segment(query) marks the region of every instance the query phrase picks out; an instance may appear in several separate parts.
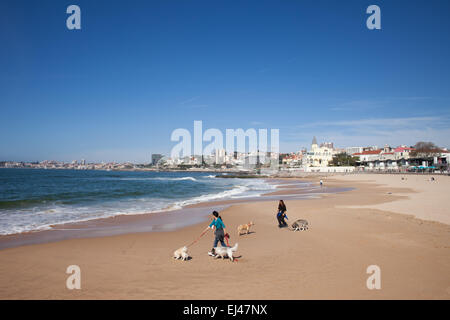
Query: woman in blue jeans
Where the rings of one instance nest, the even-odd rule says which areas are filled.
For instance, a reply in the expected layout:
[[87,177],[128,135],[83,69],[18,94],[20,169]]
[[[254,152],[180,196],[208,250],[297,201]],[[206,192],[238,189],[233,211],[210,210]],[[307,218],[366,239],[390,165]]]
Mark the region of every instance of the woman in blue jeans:
[[218,242],[220,242],[222,247],[227,247],[227,246],[224,241],[224,237],[226,233],[226,228],[221,217],[217,211],[213,211],[212,215],[213,214],[214,218],[210,225],[206,228],[204,232],[205,232],[210,229],[216,230],[214,232],[215,237],[213,246],[212,250],[208,253],[209,255],[214,256],[215,254],[215,249],[213,248],[217,247]]
[[287,227],[288,226],[285,220],[283,219],[287,218],[286,213],[287,210],[286,205],[285,205],[283,200],[280,200],[279,202],[277,215],[277,219],[279,224],[279,228]]

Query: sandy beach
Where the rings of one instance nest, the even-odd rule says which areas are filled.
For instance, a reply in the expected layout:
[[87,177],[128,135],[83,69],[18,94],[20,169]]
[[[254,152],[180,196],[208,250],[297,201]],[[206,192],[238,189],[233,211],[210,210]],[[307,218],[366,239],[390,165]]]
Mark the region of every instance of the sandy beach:
[[[325,188],[355,188],[350,191],[323,195],[315,199],[301,200],[286,200],[289,222],[299,218],[308,219],[310,230],[298,232],[278,228],[275,217],[277,202],[272,200],[235,204],[222,211],[221,215],[231,236],[231,243],[239,242],[238,261],[233,263],[227,260],[215,260],[207,255],[213,241],[212,231],[207,234],[188,250],[193,259],[185,262],[172,260],[174,250],[196,239],[210,221],[206,221],[173,231],[138,233],[95,238],[73,239],[43,244],[30,245],[0,250],[0,299],[415,299],[450,299],[450,200],[448,196],[450,176],[437,176],[435,181],[429,181],[430,176],[407,175],[404,181],[400,175],[362,175],[331,176],[324,178]],[[66,267],[77,264],[81,269],[81,290],[66,289]],[[381,290],[369,290],[365,284],[369,275],[365,271],[372,264],[381,268]],[[236,227],[251,220],[255,223],[248,235],[237,236]],[[312,177],[304,180],[317,182]]]

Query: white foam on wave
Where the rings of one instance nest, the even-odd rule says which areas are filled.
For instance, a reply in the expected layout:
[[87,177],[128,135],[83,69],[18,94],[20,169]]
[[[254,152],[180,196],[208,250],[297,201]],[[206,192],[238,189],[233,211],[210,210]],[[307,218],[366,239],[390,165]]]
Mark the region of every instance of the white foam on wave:
[[241,179],[239,180],[244,184],[234,186],[232,189],[217,193],[208,194],[192,198],[184,201],[180,201],[175,204],[178,207],[183,207],[194,204],[218,200],[235,199],[242,198],[259,197],[264,193],[274,189],[277,187],[268,183],[263,180],[252,179],[252,181],[244,181]]
[[180,178],[174,178],[174,180],[182,181],[185,180],[197,181],[195,178],[191,177],[184,177]]
[[168,181],[184,181],[188,180],[193,181],[197,181],[197,179],[193,177],[187,176],[189,177],[179,177],[177,178],[163,177],[149,178],[153,180]]
[[193,181],[197,181],[197,179],[193,177],[187,176],[189,177],[179,177],[175,178],[169,177],[129,177],[113,178],[109,178],[107,179],[114,180],[133,181],[156,181],[154,180],[163,181],[183,181],[188,180]]
[[248,188],[244,186],[237,186],[233,188],[219,193],[216,193],[203,195],[186,200],[177,202],[175,205],[179,207],[183,207],[194,204],[216,200],[222,199],[231,198],[236,195],[243,193],[248,190]]

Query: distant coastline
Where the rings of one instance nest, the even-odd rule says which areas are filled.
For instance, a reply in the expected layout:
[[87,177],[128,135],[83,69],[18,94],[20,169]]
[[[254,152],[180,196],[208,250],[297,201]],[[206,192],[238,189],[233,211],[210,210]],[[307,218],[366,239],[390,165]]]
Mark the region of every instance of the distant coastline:
[[111,169],[101,168],[81,168],[83,169],[76,168],[54,167],[29,167],[25,166],[21,167],[6,167],[0,166],[0,169],[18,169],[41,170],[62,170],[85,171],[104,171],[127,172],[202,172],[209,173],[207,172],[216,173],[239,173],[248,174],[253,172],[251,171],[244,171],[240,169],[231,168],[229,169],[197,168],[182,169],[178,168],[174,169],[168,168],[163,169],[151,168],[115,168]]

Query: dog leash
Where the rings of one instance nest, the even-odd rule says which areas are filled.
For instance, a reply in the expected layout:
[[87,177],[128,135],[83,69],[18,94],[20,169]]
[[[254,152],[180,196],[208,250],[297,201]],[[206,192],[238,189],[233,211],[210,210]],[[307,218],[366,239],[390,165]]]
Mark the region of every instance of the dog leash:
[[230,247],[228,240],[229,238],[228,232],[224,237],[228,247]]
[[205,230],[198,238],[188,245],[186,246],[189,247],[191,246],[200,240],[200,238],[209,230]]

